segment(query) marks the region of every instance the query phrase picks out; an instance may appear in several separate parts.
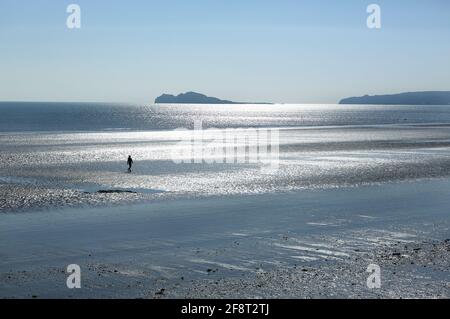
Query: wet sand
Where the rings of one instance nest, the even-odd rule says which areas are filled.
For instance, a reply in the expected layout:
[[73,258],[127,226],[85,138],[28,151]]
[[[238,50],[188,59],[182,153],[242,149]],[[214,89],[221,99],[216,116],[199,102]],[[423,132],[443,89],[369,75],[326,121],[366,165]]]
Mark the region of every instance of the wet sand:
[[[119,132],[74,132],[0,133],[0,209],[0,213],[46,210],[50,209],[87,206],[129,205],[163,199],[169,201],[182,198],[201,198],[227,196],[243,196],[310,189],[322,189],[433,178],[445,178],[450,176],[450,126],[433,124],[404,124],[400,125],[351,125],[340,127],[290,127],[280,128],[278,170],[273,174],[262,174],[261,163],[179,163],[178,151],[189,149],[186,145],[178,145],[179,141],[186,133],[173,131]],[[205,143],[224,135],[224,129],[204,132]],[[135,162],[131,175],[126,170],[126,154],[133,154]],[[117,190],[134,192],[126,193],[98,194],[102,190],[106,191]],[[218,154],[208,159],[224,160]],[[257,145],[257,140],[251,139],[248,145]],[[240,129],[239,134],[245,134],[245,129]]]
[[[448,216],[450,179],[436,179],[419,181],[334,189],[306,190],[268,194],[158,200],[148,203],[115,207],[83,208],[3,214],[0,223],[0,298],[224,298],[359,298],[442,298],[450,296],[450,245],[450,220]],[[70,264],[79,264],[82,272],[82,289],[71,290],[66,287],[66,267]],[[382,289],[368,290],[366,268],[373,262],[381,267]]]

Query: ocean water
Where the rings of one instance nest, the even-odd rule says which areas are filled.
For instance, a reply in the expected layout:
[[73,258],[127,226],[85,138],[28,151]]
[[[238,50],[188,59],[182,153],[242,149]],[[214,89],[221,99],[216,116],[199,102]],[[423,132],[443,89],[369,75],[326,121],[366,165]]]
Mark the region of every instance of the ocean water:
[[201,119],[205,127],[225,128],[230,127],[265,127],[330,126],[403,124],[410,123],[450,123],[450,108],[446,106],[377,106],[339,105],[169,105],[165,106],[151,105],[128,105],[97,103],[40,103],[0,102],[0,132],[69,131],[85,131],[130,130],[136,131],[149,130],[171,130],[182,127],[192,128],[194,120]]
[[[86,205],[114,205],[140,201],[167,200],[178,197],[197,197],[228,196],[299,191],[306,189],[353,187],[369,184],[446,177],[450,172],[450,106],[354,106],[332,105],[196,105],[150,106],[107,104],[40,103],[0,103],[0,210],[4,212]],[[192,129],[196,121],[202,121],[204,128],[216,128],[203,133],[203,140],[217,141],[227,129],[234,128],[237,135],[246,135],[247,130],[254,128],[275,128],[279,135],[278,169],[270,174],[263,173],[260,163],[177,163],[175,154],[186,146],[179,144],[189,132],[176,130],[180,128]],[[126,159],[130,153],[135,161],[132,174],[126,171]],[[99,190],[125,190],[131,193],[98,194]],[[258,142],[250,139],[249,144]]]

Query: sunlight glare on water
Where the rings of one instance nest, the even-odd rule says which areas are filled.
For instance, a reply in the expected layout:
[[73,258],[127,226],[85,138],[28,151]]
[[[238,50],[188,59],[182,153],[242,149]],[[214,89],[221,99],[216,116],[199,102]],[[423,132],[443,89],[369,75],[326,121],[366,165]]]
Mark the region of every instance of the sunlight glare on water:
[[[69,203],[111,202],[137,199],[134,197],[157,198],[175,196],[216,196],[287,191],[310,188],[342,187],[401,180],[446,176],[450,171],[450,109],[443,107],[420,107],[346,106],[245,105],[219,106],[158,106],[138,107],[111,105],[59,105],[70,114],[78,114],[79,108],[88,113],[79,118],[69,118],[54,107],[24,104],[21,119],[12,108],[2,120],[0,139],[1,150],[0,186],[5,200],[2,209],[12,209],[63,201]],[[228,128],[243,128],[238,135],[254,127],[262,128],[270,127],[279,129],[279,168],[276,174],[262,174],[259,163],[188,163],[178,164],[173,156],[186,146],[179,143],[187,132],[174,130],[182,127],[191,129],[197,120],[202,120],[204,128],[216,128],[202,131],[205,141],[217,141]],[[140,190],[135,195],[93,196],[93,192],[104,189]],[[135,162],[132,174],[126,173],[126,159],[130,153]],[[47,122],[39,123],[39,118],[44,112]],[[4,125],[7,116],[17,118]]]

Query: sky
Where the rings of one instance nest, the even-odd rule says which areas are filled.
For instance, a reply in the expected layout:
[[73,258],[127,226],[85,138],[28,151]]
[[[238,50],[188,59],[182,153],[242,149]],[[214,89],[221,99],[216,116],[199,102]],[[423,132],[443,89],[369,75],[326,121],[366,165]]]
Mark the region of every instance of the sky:
[[[70,0],[0,0],[0,101],[70,101],[152,103],[156,97],[164,93],[177,94],[188,90],[235,101],[289,103],[336,103],[343,97],[371,94],[386,94],[407,91],[450,90],[450,1],[446,0],[307,0]],[[68,4],[77,3],[81,9],[81,29],[69,29],[66,24]],[[367,28],[367,6],[373,2],[381,7],[381,29]]]

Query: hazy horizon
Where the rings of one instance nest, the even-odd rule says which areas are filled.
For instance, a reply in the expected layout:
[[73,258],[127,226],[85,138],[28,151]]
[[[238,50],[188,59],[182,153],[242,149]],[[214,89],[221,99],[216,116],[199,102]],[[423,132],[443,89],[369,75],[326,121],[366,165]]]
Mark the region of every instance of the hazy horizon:
[[[153,100],[144,102],[118,101],[111,101],[103,100],[99,101],[89,100],[81,101],[59,100],[0,100],[0,103],[61,103],[74,104],[78,103],[83,104],[89,103],[108,104],[114,104],[137,105],[144,104],[148,105],[157,104],[178,104],[176,103],[157,103]],[[291,102],[293,103],[288,103],[273,101],[258,101],[260,102],[252,101],[229,101],[234,105],[242,103],[248,105],[264,103],[264,104],[279,105],[336,105],[340,104],[340,101],[336,101],[335,103],[299,103]],[[427,91],[405,92],[401,92],[395,93],[392,95],[397,95],[405,93],[415,93],[438,92],[450,92],[450,90],[446,91]],[[367,95],[361,95],[359,96],[351,96],[344,97],[340,100],[351,98],[369,96]],[[184,92],[174,93],[175,96],[184,93],[192,92],[193,91]],[[379,94],[382,96],[388,96],[392,94]],[[382,105],[389,105],[389,103],[381,104],[377,103],[375,104]],[[213,98],[226,99],[222,97],[215,97]],[[184,104],[196,104],[194,103],[181,103]],[[160,95],[171,93],[165,92]],[[215,103],[210,104],[215,106]],[[412,104],[404,104],[407,105],[414,105]],[[198,92],[193,92],[195,93],[204,93]],[[212,95],[207,97],[213,97]],[[227,105],[224,102],[223,105]],[[397,104],[391,104],[394,105],[399,105]]]
[[[0,6],[0,101],[8,101],[152,103],[156,97],[164,93],[175,94],[193,91],[227,100],[247,102],[257,101],[290,104],[336,104],[344,97],[419,91],[450,91],[450,42],[442,40],[450,37],[450,2],[443,0],[422,2],[400,1],[367,1],[355,0],[342,3],[327,0],[317,1],[212,1],[201,0],[188,3],[180,0],[169,1],[78,1],[57,3],[49,0],[34,2],[2,0]],[[369,29],[366,24],[367,7],[371,2],[381,6],[381,29]],[[81,6],[81,29],[67,29],[67,7],[71,2]]]

